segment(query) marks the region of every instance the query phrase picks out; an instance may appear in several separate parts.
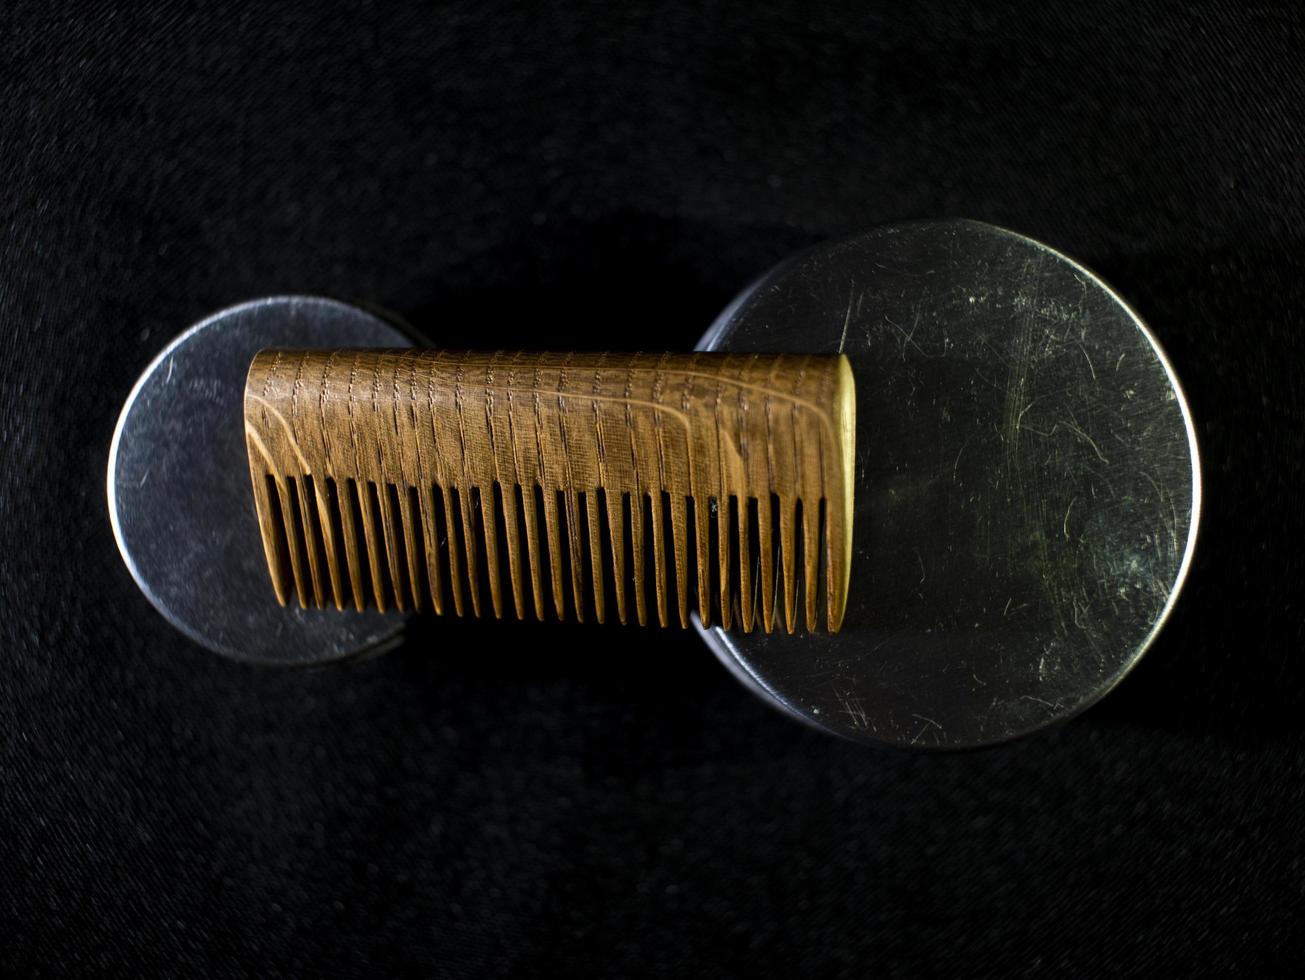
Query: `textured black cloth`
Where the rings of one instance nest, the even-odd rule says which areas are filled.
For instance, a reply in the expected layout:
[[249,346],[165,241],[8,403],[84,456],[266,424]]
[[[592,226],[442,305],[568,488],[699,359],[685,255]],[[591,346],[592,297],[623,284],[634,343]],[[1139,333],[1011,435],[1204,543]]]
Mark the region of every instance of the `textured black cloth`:
[[[902,3],[840,12],[823,3],[512,6],[487,3],[6,3],[0,9],[0,510],[0,973],[8,975],[572,975],[845,976],[1294,973],[1305,891],[1305,675],[1302,622],[1305,23],[1297,5],[1024,3],[1010,10]],[[174,333],[222,305],[275,292],[319,292],[383,305],[454,347],[688,348],[739,287],[796,248],[888,221],[961,216],[990,220],[1044,240],[1093,266],[1147,317],[1187,384],[1205,456],[1207,508],[1193,577],[1166,634],[1122,687],[1081,719],[1007,747],[953,756],[860,748],[807,731],[765,708],[725,674],[691,633],[433,623],[402,650],[363,664],[312,671],[250,669],[205,653],[172,630],[137,592],[115,549],[104,505],[106,456],[116,414],[135,377]]]

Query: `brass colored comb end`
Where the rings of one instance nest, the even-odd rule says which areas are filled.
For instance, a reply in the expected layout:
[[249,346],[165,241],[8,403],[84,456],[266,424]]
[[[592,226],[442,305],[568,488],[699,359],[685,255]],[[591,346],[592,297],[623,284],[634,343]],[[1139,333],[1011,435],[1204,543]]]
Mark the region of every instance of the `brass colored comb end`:
[[855,402],[851,365],[843,355],[693,353],[665,354],[498,353],[348,349],[262,351],[252,360],[244,397],[245,429],[256,509],[269,571],[278,601],[312,607],[395,609],[503,617],[508,607],[516,617],[607,620],[688,624],[691,596],[703,624],[795,631],[800,619],[808,631],[839,629],[847,600],[852,527]]

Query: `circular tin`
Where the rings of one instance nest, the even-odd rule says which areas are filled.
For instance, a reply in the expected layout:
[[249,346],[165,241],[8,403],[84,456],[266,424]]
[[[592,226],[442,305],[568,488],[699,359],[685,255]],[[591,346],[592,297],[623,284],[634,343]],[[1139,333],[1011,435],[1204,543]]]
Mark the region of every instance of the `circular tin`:
[[1190,411],[1172,368],[1152,333],[1116,293],[1087,269],[1043,244],[988,224],[952,221],[890,226],[792,258],[750,287],[720,317],[698,344],[703,350],[844,352],[856,379],[857,425],[854,537],[848,607],[841,632],[787,635],[699,628],[708,644],[737,677],[802,721],[850,739],[922,746],[968,747],[1000,742],[1071,716],[1102,697],[1137,663],[1167,619],[1185,579],[1195,544],[1202,484]]
[[269,580],[254,509],[243,429],[243,395],[246,375],[255,352],[268,347],[409,347],[412,339],[392,323],[354,306],[319,297],[285,296],[262,299],[224,309],[182,332],[145,370],[125,400],[110,447],[107,482],[108,510],[119,549],[138,586],[159,612],[187,636],[208,649],[242,661],[270,664],[316,664],[380,650],[400,639],[405,618],[372,612],[352,614],[279,606]]

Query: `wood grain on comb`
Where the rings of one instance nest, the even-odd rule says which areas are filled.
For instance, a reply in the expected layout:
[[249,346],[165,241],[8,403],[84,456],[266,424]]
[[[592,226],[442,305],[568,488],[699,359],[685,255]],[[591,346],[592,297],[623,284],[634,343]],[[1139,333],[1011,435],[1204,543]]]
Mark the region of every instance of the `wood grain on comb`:
[[850,365],[843,355],[471,353],[417,350],[270,350],[255,356],[245,388],[245,425],[258,519],[277,599],[315,606],[431,609],[437,613],[504,615],[506,601],[517,617],[628,618],[687,621],[691,595],[703,622],[772,630],[778,619],[792,633],[802,608],[807,630],[818,629],[818,605],[830,632],[839,629],[846,602],[851,548],[854,400]]

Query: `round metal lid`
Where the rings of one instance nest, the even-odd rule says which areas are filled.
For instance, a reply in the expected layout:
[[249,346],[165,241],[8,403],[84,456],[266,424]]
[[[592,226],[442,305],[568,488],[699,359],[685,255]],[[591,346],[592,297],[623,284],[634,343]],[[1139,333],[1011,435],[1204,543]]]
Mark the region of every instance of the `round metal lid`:
[[206,648],[243,661],[280,664],[320,663],[378,650],[399,639],[405,621],[402,616],[283,608],[276,601],[267,571],[253,504],[243,428],[243,390],[250,363],[257,350],[278,346],[409,347],[411,338],[387,321],[353,306],[324,298],[287,296],[263,299],[222,310],[179,335],[146,369],[125,401],[111,444],[107,484],[109,514],[117,543],[132,576],[151,603],[176,627]]
[[700,350],[845,352],[856,378],[857,444],[853,565],[846,617],[840,634],[745,634],[699,627],[710,647],[737,676],[805,722],[851,739],[949,748],[999,742],[1070,716],[1101,698],[1136,664],[1168,617],[1192,559],[1200,504],[1199,460],[1189,409],[1165,353],[1135,313],[1099,278],[1053,249],[1012,232],[976,222],[933,222],[894,226],[813,250],[785,263],[744,292],[703,336]]

